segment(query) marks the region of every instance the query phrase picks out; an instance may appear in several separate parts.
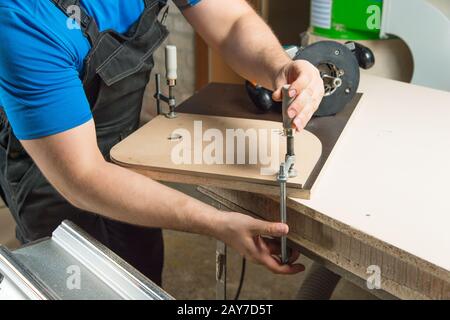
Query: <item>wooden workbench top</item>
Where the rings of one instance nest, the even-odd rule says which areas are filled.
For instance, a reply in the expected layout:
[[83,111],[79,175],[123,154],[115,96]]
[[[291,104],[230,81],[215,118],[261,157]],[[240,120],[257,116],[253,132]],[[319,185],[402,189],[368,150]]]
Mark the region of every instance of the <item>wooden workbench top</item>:
[[[335,117],[313,119],[307,128],[322,141],[323,149],[318,173],[312,184],[312,198],[308,200],[289,198],[288,222],[291,228],[290,239],[304,248],[363,279],[367,277],[366,271],[369,266],[376,265],[381,267],[384,288],[390,293],[400,297],[450,298],[450,207],[448,182],[450,178],[450,93],[407,84],[363,74],[359,90],[362,94],[357,105],[349,106]],[[180,106],[180,112],[279,121],[282,117],[274,112],[259,114],[247,97],[243,86],[212,84]],[[225,184],[220,188],[204,188],[208,194],[230,209],[254,214],[269,220],[279,220],[279,209],[276,197],[259,195],[250,192],[230,191]]]
[[[450,204],[448,195],[450,174],[450,93],[416,86],[371,76],[363,75],[359,90],[362,96],[356,106],[350,106],[334,117],[312,119],[307,128],[319,137],[324,147],[321,168],[312,190],[313,197],[309,200],[288,199],[288,221],[291,232],[289,238],[314,258],[318,258],[328,266],[363,281],[363,287],[368,276],[367,270],[372,266],[380,266],[383,290],[400,298],[417,298],[450,299]],[[211,85],[181,106],[184,112],[249,117],[258,117],[276,121],[279,113],[257,114],[250,104],[242,87],[227,85]],[[277,221],[279,217],[278,198],[214,188],[201,188],[202,191],[229,209],[255,215],[265,219]],[[223,97],[217,108],[212,108],[210,96],[219,93]],[[243,112],[219,107],[229,105],[231,100]]]
[[354,112],[319,176],[313,188],[314,197],[309,201],[299,200],[295,201],[376,238],[450,271],[450,191],[449,187],[450,175],[450,93],[435,90],[365,75],[362,79],[360,89],[364,94]]

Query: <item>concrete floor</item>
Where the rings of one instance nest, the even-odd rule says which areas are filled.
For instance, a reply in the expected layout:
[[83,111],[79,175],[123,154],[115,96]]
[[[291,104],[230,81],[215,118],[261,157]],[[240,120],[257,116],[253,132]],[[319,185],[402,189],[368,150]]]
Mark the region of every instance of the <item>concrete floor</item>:
[[[163,279],[163,287],[177,299],[215,299],[215,257],[216,243],[215,239],[202,236],[171,231],[164,232],[166,258]],[[307,270],[302,273],[292,276],[275,275],[259,265],[247,263],[246,275],[240,298],[245,299],[294,299],[312,261],[306,257],[302,256],[299,261],[306,266]],[[234,297],[238,284],[241,270],[242,258],[233,249],[228,249],[228,298]],[[345,280],[341,280],[331,299],[377,299],[373,295]],[[212,201],[198,192],[194,186],[167,184],[170,186],[207,203]]]
[[[163,279],[163,288],[177,299],[215,299],[215,257],[216,243],[214,239],[202,236],[172,231],[164,231],[165,245],[165,265]],[[298,275],[290,276],[274,275],[261,266],[247,263],[246,275],[240,299],[295,299],[296,293],[302,282],[307,271]],[[18,243],[14,236],[14,223],[8,210],[0,202],[0,243],[12,249],[17,247]],[[236,291],[240,274],[242,259],[234,250],[228,249],[228,297],[232,298]],[[341,280],[331,299],[376,299],[371,294],[348,282]],[[182,191],[207,201],[197,194],[193,187],[179,187]],[[299,260],[308,267],[313,262],[304,256]]]
[[[164,231],[166,257],[163,279],[163,288],[177,299],[215,299],[215,258],[216,240],[207,237],[171,231]],[[250,263],[247,263],[246,275],[240,299],[294,299],[307,271],[298,275],[288,276],[274,275],[261,266]],[[242,258],[233,250],[228,249],[228,298],[232,298],[236,291],[240,275]],[[373,295],[346,281],[341,280],[331,299],[376,299]],[[313,262],[304,256],[299,259],[307,268]]]

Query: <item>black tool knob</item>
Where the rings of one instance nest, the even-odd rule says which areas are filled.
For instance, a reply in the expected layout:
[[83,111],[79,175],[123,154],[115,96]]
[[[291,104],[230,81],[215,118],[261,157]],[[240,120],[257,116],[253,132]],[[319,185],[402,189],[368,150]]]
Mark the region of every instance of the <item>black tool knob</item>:
[[358,63],[361,68],[366,70],[371,68],[374,66],[375,62],[375,58],[374,54],[371,49],[359,43],[355,42],[347,42],[346,44],[354,54],[357,59]]
[[252,101],[260,110],[264,112],[268,112],[273,107],[275,103],[272,99],[272,91],[266,89],[259,85],[255,85],[249,81],[246,81],[246,89]]

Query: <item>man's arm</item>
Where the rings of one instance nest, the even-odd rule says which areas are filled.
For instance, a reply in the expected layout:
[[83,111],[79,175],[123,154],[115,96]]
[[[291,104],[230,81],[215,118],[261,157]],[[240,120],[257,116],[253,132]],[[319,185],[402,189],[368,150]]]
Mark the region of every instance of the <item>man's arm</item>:
[[251,260],[264,265],[275,273],[295,273],[304,269],[302,265],[282,265],[271,255],[277,253],[277,247],[270,242],[263,241],[259,236],[264,235],[276,237],[289,233],[287,225],[260,221],[237,213],[225,213],[143,176],[105,161],[97,146],[95,127],[92,120],[84,124],[68,131],[47,137],[33,140],[22,140],[21,143],[53,186],[70,202],[76,207],[117,220],[141,226],[156,227],[192,232],[212,236],[227,243]]
[[275,90],[274,100],[281,100],[281,87],[286,84],[291,84],[291,97],[297,97],[290,109],[290,115],[299,130],[305,126],[319,106],[324,91],[323,82],[317,69],[308,62],[304,61],[293,61],[287,56],[275,35],[267,25],[256,13],[245,0],[204,0],[190,8],[183,10],[185,17],[210,46],[221,54],[233,69],[246,79],[253,80],[269,89]]

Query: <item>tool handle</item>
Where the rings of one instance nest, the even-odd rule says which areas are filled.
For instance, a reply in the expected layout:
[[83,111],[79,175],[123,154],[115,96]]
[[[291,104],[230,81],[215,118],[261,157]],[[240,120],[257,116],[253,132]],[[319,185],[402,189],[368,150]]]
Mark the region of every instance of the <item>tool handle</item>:
[[167,80],[177,80],[177,47],[173,45],[169,45],[165,47],[165,52],[166,72],[166,76]]
[[351,41],[352,42],[346,42],[346,46],[352,51],[356,58],[360,67],[363,69],[367,70],[371,68],[375,65],[375,56],[372,50],[369,48],[359,43]]
[[290,85],[284,85],[282,88],[282,107],[283,127],[285,129],[292,129],[292,123],[293,119],[291,119],[288,115],[287,111],[290,106],[294,100],[295,98],[296,97],[290,98],[289,95]]

